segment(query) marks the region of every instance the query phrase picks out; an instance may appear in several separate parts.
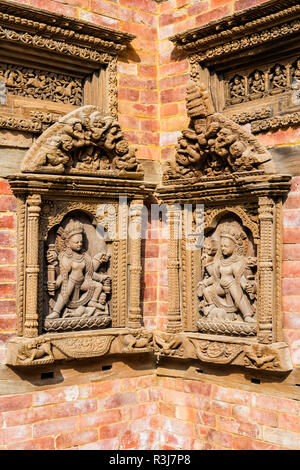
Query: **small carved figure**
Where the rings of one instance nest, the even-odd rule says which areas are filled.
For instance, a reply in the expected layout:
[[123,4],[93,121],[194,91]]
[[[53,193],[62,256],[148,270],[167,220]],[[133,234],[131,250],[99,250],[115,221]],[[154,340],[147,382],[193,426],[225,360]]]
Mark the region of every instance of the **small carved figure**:
[[36,159],[39,163],[38,166],[38,170],[42,172],[63,173],[65,166],[69,161],[70,156],[69,155],[70,150],[73,148],[73,141],[71,137],[66,134],[62,134],[64,135],[60,135],[49,137],[46,142],[41,148],[39,152],[36,155]]
[[142,349],[147,348],[152,346],[153,339],[153,335],[152,332],[150,332],[143,330],[134,330],[129,334],[124,336],[123,341],[125,347],[124,348],[124,352],[130,352],[134,350],[135,349]]
[[232,104],[238,103],[242,102],[245,96],[245,88],[243,83],[243,79],[239,75],[235,75],[229,85],[230,91],[230,100]]
[[[229,223],[225,223],[220,233],[219,249],[220,255],[216,255],[213,260],[204,265],[203,277],[198,286],[198,294],[200,301],[200,312],[209,319],[223,321],[233,321],[237,320],[241,317],[245,322],[255,322],[254,300],[256,296],[256,283],[252,268],[255,268],[255,259],[243,256],[243,247],[246,236],[245,232],[236,226]],[[210,253],[211,258],[215,250],[215,246],[211,244]]]
[[279,365],[278,360],[278,354],[274,351],[270,351],[270,348],[268,346],[261,344],[254,344],[254,345],[246,347],[244,351],[245,357],[245,362],[247,366],[251,364],[260,369],[264,369],[273,368],[277,367]]
[[26,363],[30,363],[36,360],[42,359],[47,360],[53,360],[53,355],[51,349],[51,343],[45,340],[46,339],[40,340],[33,339],[23,343],[18,353],[18,359],[22,362]]
[[270,74],[271,84],[272,90],[270,91],[274,94],[278,93],[283,91],[281,90],[287,86],[287,79],[282,66],[278,64],[274,67],[274,72]]
[[297,59],[297,60],[293,68],[292,67],[292,72],[293,80],[297,81],[300,80],[300,59]]
[[48,280],[48,292],[51,297],[57,292],[57,297],[55,302],[51,302],[52,306],[52,311],[46,318],[51,319],[59,318],[62,314],[65,319],[65,317],[86,315],[90,315],[108,314],[107,296],[111,291],[111,279],[106,273],[98,272],[99,268],[108,263],[111,255],[102,252],[98,253],[91,259],[87,252],[83,248],[83,236],[84,232],[83,225],[78,220],[70,219],[64,229],[60,228],[57,233],[61,236],[62,244],[62,249],[58,255],[53,249],[53,245],[50,245],[47,255],[47,260],[49,264],[55,267],[58,274],[56,280]]
[[258,97],[262,96],[262,95],[265,90],[265,82],[264,78],[263,73],[257,70],[255,70],[252,77],[249,78],[249,83],[250,91],[251,95],[256,95],[252,97],[254,98]]

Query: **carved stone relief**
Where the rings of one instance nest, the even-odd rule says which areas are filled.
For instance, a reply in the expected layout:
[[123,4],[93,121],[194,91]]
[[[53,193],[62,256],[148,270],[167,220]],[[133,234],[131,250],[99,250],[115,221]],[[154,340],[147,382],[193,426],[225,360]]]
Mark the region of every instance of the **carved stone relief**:
[[253,243],[240,223],[232,217],[220,221],[216,229],[205,237],[202,250],[202,273],[201,280],[198,284],[198,292],[200,319],[198,323],[199,330],[210,331],[216,333],[246,335],[256,335],[256,319],[257,285],[256,277],[257,267],[257,259],[255,255]]
[[[22,165],[23,173],[8,177],[14,194],[18,200],[18,338],[13,338],[8,347],[7,364],[27,366],[47,364],[59,360],[77,359],[112,354],[147,353],[152,350],[152,333],[143,329],[140,306],[141,238],[127,239],[127,224],[141,227],[141,210],[143,201],[149,194],[151,185],[142,184],[143,172],[135,157],[135,149],[130,149],[117,121],[113,116],[103,115],[100,109],[93,106],[85,106],[60,119],[45,131],[34,143],[25,156]],[[119,195],[126,196],[124,204],[119,205]]]
[[138,171],[139,167],[135,155],[135,148],[130,149],[128,143],[125,139],[117,120],[110,116],[105,115],[95,107],[87,106],[79,109],[62,118],[56,123],[44,132],[42,136],[38,138],[26,155],[22,165],[22,171],[30,173],[32,172],[62,174],[100,174],[115,175]]
[[[300,106],[297,91],[299,87],[300,71],[300,54],[299,45],[300,23],[300,10],[296,0],[270,0],[213,22],[176,35],[170,38],[175,44],[178,51],[189,58],[191,66],[191,78],[196,81],[200,79],[215,93],[213,99],[217,111],[230,115],[234,114],[238,119],[251,124],[252,132],[257,133],[299,124],[294,114],[300,112]],[[253,122],[253,115],[256,113],[259,99],[259,108],[271,109],[271,116],[262,115],[258,109],[257,124]]]
[[6,86],[6,90],[7,94],[29,97],[48,100],[56,102],[68,103],[77,106],[82,106],[82,91],[83,85],[81,80],[62,74],[32,69],[20,66],[5,64],[0,63],[0,79]]
[[[230,364],[265,370],[287,371],[292,368],[287,344],[282,342],[280,276],[282,233],[281,220],[282,200],[288,192],[290,176],[277,174],[270,153],[260,145],[257,139],[221,113],[215,113],[210,95],[203,84],[192,81],[187,85],[186,106],[190,121],[189,128],[179,137],[174,161],[166,165],[163,182],[156,192],[158,199],[168,205],[173,214],[169,216],[174,226],[180,218],[184,219],[185,204],[191,204],[192,225],[189,230],[182,224],[181,236],[169,241],[168,248],[169,269],[168,286],[172,301],[172,308],[168,312],[167,332],[155,334],[155,352],[158,359],[163,356],[181,359],[197,359],[202,362],[212,362],[225,365]],[[253,93],[259,93],[264,82],[258,83],[262,75],[253,75]],[[192,239],[198,239],[198,243],[190,244]],[[199,236],[203,228],[204,237]]]

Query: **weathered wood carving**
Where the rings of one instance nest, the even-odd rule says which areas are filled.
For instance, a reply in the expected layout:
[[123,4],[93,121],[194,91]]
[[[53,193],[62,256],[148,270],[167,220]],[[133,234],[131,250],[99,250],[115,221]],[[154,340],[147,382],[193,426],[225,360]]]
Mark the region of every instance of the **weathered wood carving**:
[[[190,227],[185,221],[178,236],[168,244],[168,259],[172,261],[172,273],[167,283],[175,307],[168,311],[167,333],[158,333],[155,337],[155,349],[158,359],[162,356],[186,359],[192,359],[219,364],[233,364],[251,368],[276,371],[286,371],[292,368],[287,344],[282,341],[281,310],[281,214],[282,200],[289,190],[290,176],[277,174],[270,154],[254,137],[224,115],[214,112],[210,95],[203,84],[192,81],[187,86],[186,105],[191,124],[179,137],[174,161],[166,165],[162,186],[157,187],[157,197],[170,208],[170,221],[180,217],[180,205],[182,220],[186,220],[184,204],[189,203],[192,209]],[[253,76],[253,93],[259,93],[262,83],[260,74]],[[239,87],[240,83],[236,80],[236,95],[242,96],[243,89]],[[199,246],[201,228],[203,230],[202,245]],[[199,240],[194,245],[191,240]]]
[[[22,166],[23,172],[9,177],[10,184],[18,202],[18,335],[9,342],[7,364],[25,366],[49,364],[57,360],[93,357],[109,354],[146,353],[152,350],[152,333],[143,329],[140,311],[141,238],[128,239],[127,226],[131,222],[138,230],[141,225],[141,210],[143,201],[151,191],[151,186],[143,182],[143,171],[135,156],[135,149],[130,149],[116,119],[93,106],[85,106],[60,119],[44,131],[25,155]],[[119,204],[120,195],[124,200]]]

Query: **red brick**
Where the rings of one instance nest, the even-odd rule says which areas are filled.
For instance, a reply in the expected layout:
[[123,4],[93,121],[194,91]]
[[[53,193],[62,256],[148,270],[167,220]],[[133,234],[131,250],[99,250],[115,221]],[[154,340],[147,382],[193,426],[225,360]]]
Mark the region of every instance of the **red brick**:
[[98,427],[103,424],[107,424],[111,423],[120,422],[122,419],[122,415],[120,409],[114,409],[112,410],[108,410],[106,411],[102,410],[97,412],[91,413],[85,414],[87,415],[80,416],[80,428],[94,427]]
[[298,313],[300,313],[300,295],[291,295],[287,296],[283,296],[282,299],[282,307],[285,312]]
[[211,21],[221,18],[228,15],[232,13],[232,4],[228,4],[223,6],[199,15],[199,16],[196,17],[196,26],[203,25],[210,22]]
[[152,415],[158,414],[158,403],[144,403],[146,404],[142,404],[136,405],[130,408],[130,419],[133,420],[139,419],[144,417],[148,417]]
[[246,405],[250,403],[251,398],[251,394],[248,392],[238,390],[230,388],[221,387],[216,385],[213,386],[212,395],[213,399],[220,401],[231,403],[238,404]]
[[24,394],[22,395],[5,396],[0,397],[0,412],[2,412],[21,409],[28,408],[31,406],[32,402],[32,395],[30,394]]
[[239,11],[253,6],[262,3],[263,3],[267,0],[237,0],[234,4],[234,11]]
[[15,330],[17,326],[17,321],[16,316],[2,316],[4,317],[0,317],[0,330]]
[[106,439],[99,441],[82,445],[78,446],[77,449],[80,450],[118,450],[120,446],[119,445],[119,440],[120,439],[117,438],[113,439]]
[[157,3],[153,0],[120,0],[120,4],[125,5],[131,8],[147,11],[146,12],[156,13],[158,8]]
[[82,400],[74,402],[67,403],[63,403],[56,405],[53,409],[53,418],[59,418],[87,413],[94,412],[97,408],[97,403],[96,399],[88,399],[86,400]]
[[6,316],[8,315],[12,315],[16,313],[16,301],[14,300],[1,300],[0,303],[0,313],[1,317],[2,315]]
[[189,71],[189,64],[187,60],[182,60],[184,61],[170,63],[172,64],[162,65],[160,68],[160,76],[164,78],[165,77],[169,75],[181,74]]
[[170,433],[172,433],[182,435],[188,437],[192,437],[194,430],[193,432],[194,427],[193,424],[181,421],[177,419],[162,416],[161,418],[162,428]]
[[226,403],[219,401],[215,401],[213,400],[210,402],[209,411],[217,415],[227,416],[231,416],[232,406],[231,404]]
[[176,413],[178,413],[177,417],[178,419],[182,419],[178,410],[181,409],[186,410],[186,408],[184,407],[175,407],[175,405],[171,403],[160,402],[159,405],[160,415],[166,416],[169,417],[175,417],[176,415]]
[[259,409],[255,409],[239,405],[235,405],[232,409],[232,416],[240,421],[243,421],[271,426],[278,426],[277,414],[273,412]]
[[8,249],[0,249],[0,263],[3,264],[12,264],[16,263],[16,249],[6,248]]
[[300,194],[298,193],[290,192],[286,201],[285,202],[283,206],[284,210],[293,209],[299,209],[300,207]]
[[1,195],[8,194],[12,194],[12,192],[9,185],[8,181],[1,179],[0,180],[0,193]]
[[1,216],[0,217],[0,229],[4,228],[8,229],[12,229],[16,227],[16,219],[15,215],[3,215]]
[[282,282],[282,292],[283,296],[285,296],[296,295],[300,293],[300,278],[289,278],[287,279],[283,279]]
[[184,87],[178,87],[176,88],[168,89],[164,90],[160,93],[161,103],[167,103],[174,102],[185,99],[186,92],[186,88]]
[[134,434],[132,431],[128,430],[120,437],[120,450],[133,449],[138,449],[139,447],[139,434]]
[[300,438],[299,433],[292,432],[272,427],[268,427],[264,426],[263,429],[263,440],[269,442],[279,445],[287,449],[295,449],[300,450]]
[[44,420],[50,420],[52,416],[52,411],[51,407],[45,406],[46,407],[33,408],[21,409],[13,411],[10,411],[3,413],[3,417],[6,427],[14,426],[24,424],[28,424]]
[[140,95],[140,102],[144,104],[157,104],[158,102],[158,92],[153,90],[141,90]]
[[139,128],[139,123],[138,119],[132,116],[124,115],[120,115],[119,118],[119,122],[122,129],[122,130],[129,129],[133,129],[138,130]]
[[184,436],[178,435],[177,435],[171,432],[167,432],[164,430],[161,434],[161,442],[163,447],[170,449],[178,449],[176,450],[185,449],[190,449],[191,447],[192,440]]
[[188,12],[189,16],[193,16],[208,10],[209,6],[209,2],[207,1],[200,1],[202,2],[198,2],[192,5],[188,8]]
[[[223,447],[227,448],[231,448],[232,446],[232,441],[233,437],[231,434],[221,431],[213,429],[206,428],[202,428],[204,432],[207,430],[207,437],[206,437],[208,442],[212,442],[220,445]],[[199,426],[197,426],[198,434],[199,432]]]
[[33,439],[16,443],[11,444],[7,446],[8,451],[9,450],[53,450],[55,449],[54,442],[54,438],[52,437],[44,437],[46,438]]
[[157,115],[158,108],[157,105],[149,104],[151,105],[139,104],[133,104],[132,107],[137,116],[144,117],[156,117]]
[[283,242],[286,243],[300,243],[300,227],[292,227],[294,228],[285,227],[283,230]]
[[70,386],[51,390],[35,392],[33,394],[33,406],[39,406],[46,405],[63,402],[67,402],[74,401],[78,399],[79,389],[78,391],[78,386]]
[[114,3],[112,3],[106,0],[91,0],[91,7],[90,5],[91,11],[92,11],[96,13],[113,18],[124,21],[130,21],[131,15],[131,11],[127,8],[125,8]]
[[283,246],[283,260],[288,261],[293,261],[300,260],[300,244],[286,244],[284,245]]
[[88,384],[80,387],[80,397],[83,398],[104,397],[105,396],[120,392],[122,391],[122,380],[111,380],[109,381],[104,381],[97,383]]
[[56,445],[57,449],[63,449],[74,446],[75,445],[83,444],[95,441],[99,440],[98,439],[98,431],[93,429],[89,429],[91,430],[84,430],[71,433],[63,434],[57,437],[56,440]]
[[211,0],[211,9],[213,9],[228,3],[232,3],[232,0]]
[[283,223],[284,227],[299,227],[300,225],[300,210],[298,209],[291,209],[289,210],[284,210],[283,213]]
[[1,282],[10,281],[16,281],[16,267],[12,266],[0,266],[0,276]]
[[73,418],[57,419],[53,419],[41,422],[34,424],[33,429],[33,437],[37,437],[54,436],[69,432],[74,431],[78,429],[79,417],[71,417]]
[[120,100],[126,100],[136,102],[139,100],[139,91],[134,89],[126,88],[121,88],[121,86],[118,90],[118,96]]
[[12,196],[2,196],[1,194],[0,199],[0,210],[1,212],[8,211],[16,211],[16,199]]
[[150,40],[155,41],[157,37],[157,30],[155,27],[151,27],[143,24],[131,23],[130,23],[125,22],[121,23],[121,29],[126,32],[136,35],[138,37],[144,38],[146,40]]
[[16,232],[12,231],[0,231],[0,246],[4,247],[8,246],[15,247],[16,245],[17,238],[16,237]]
[[136,393],[128,392],[123,392],[125,393],[121,393],[110,396],[104,399],[100,399],[99,401],[99,405],[104,408],[106,409],[115,408],[119,408],[128,405],[133,405],[138,403],[136,402],[138,402]]
[[146,24],[146,25],[155,27],[157,24],[157,17],[154,15],[153,14],[142,11],[138,11],[134,10],[132,12],[132,18],[133,22]]
[[156,66],[152,65],[145,65],[141,64],[140,66],[139,64],[139,76],[143,78],[149,78],[153,79],[156,78],[157,74],[157,70]]
[[232,449],[237,450],[245,450],[243,451],[250,450],[279,450],[284,448],[276,446],[272,444],[247,438],[247,437],[240,436],[236,437],[234,435],[232,442]]
[[176,11],[171,11],[166,13],[162,13],[159,17],[159,24],[162,28],[164,26],[173,24],[183,20],[186,19],[187,16],[185,12],[183,11],[178,11],[174,10]]
[[5,437],[5,443],[7,444],[11,444],[15,442],[22,441],[24,441],[32,438],[32,429],[31,425],[21,425],[19,426],[15,426],[4,429]]
[[119,21],[116,19],[110,18],[106,16],[99,15],[82,9],[77,10],[79,14],[78,18],[81,20],[84,20],[89,22],[92,23],[110,27],[110,28],[119,29]]
[[300,417],[298,416],[294,416],[287,413],[279,413],[278,415],[279,423],[278,427],[284,429],[295,432],[300,432]]
[[[7,298],[11,298],[16,296],[16,284],[0,284],[0,299]],[[15,313],[14,310],[13,313]]]
[[53,1],[49,0],[30,0],[30,5],[41,9],[48,10],[53,12],[58,13],[76,18],[77,16],[77,11],[76,7],[70,6]]
[[282,277],[285,278],[299,278],[300,276],[300,263],[295,261],[283,261],[282,266]]
[[252,406],[257,408],[266,409],[274,411],[278,411],[283,413],[285,412],[291,414],[300,414],[300,404],[298,401],[279,397],[275,397],[267,395],[259,394],[254,394],[252,398],[252,402],[253,402]]
[[185,392],[203,395],[206,396],[210,396],[211,390],[211,384],[198,382],[196,381],[185,381],[183,387]]
[[284,328],[291,329],[300,329],[300,314],[294,314],[284,313]]

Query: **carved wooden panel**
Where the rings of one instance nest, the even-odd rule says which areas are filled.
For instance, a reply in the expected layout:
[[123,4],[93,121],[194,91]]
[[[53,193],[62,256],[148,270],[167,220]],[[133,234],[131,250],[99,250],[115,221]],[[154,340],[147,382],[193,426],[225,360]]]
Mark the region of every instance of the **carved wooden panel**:
[[[166,164],[162,185],[157,190],[158,198],[168,204],[171,224],[182,218],[181,239],[171,239],[168,247],[169,277],[168,286],[173,302],[168,314],[167,332],[155,335],[156,356],[192,359],[226,365],[231,364],[272,371],[286,371],[292,369],[288,347],[282,340],[282,325],[280,300],[282,232],[281,221],[282,200],[288,192],[290,176],[277,174],[270,154],[254,137],[221,113],[214,112],[211,97],[203,84],[192,81],[187,85],[186,106],[190,121],[189,128],[181,132],[176,148],[175,161]],[[191,205],[191,225],[188,226],[185,205]]]
[[224,113],[239,124],[250,124],[252,133],[264,132],[286,126],[299,124],[300,120],[299,82],[300,76],[300,50],[299,46],[300,24],[300,9],[297,0],[272,0],[233,14],[203,26],[186,31],[170,38],[176,45],[177,50],[189,57],[191,65],[191,78],[198,79],[214,91],[213,100],[216,110]]

